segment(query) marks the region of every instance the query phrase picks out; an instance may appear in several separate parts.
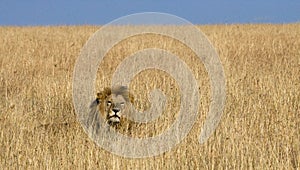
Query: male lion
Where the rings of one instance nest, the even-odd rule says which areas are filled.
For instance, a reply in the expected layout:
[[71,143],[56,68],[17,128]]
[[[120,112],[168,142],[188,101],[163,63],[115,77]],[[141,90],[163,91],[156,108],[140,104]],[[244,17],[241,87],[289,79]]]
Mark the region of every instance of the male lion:
[[106,123],[111,126],[116,127],[117,127],[121,124],[122,120],[122,118],[126,112],[128,113],[130,106],[130,101],[132,104],[133,100],[133,99],[132,95],[129,95],[128,88],[125,86],[115,86],[117,87],[109,88],[107,87],[102,91],[98,93],[96,98],[92,103],[90,106],[90,110],[87,121],[87,126],[93,126],[94,130],[96,130],[100,127],[99,122],[100,115],[104,118]]

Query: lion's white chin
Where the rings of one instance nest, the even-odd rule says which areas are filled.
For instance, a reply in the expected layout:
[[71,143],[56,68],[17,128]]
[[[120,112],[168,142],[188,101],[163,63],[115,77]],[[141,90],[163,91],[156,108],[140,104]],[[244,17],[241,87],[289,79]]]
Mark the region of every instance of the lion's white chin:
[[120,123],[120,118],[116,116],[114,117],[112,117],[108,119],[108,123],[111,125],[116,125]]
[[115,123],[119,123],[120,121],[119,117],[111,117],[109,120],[110,122]]

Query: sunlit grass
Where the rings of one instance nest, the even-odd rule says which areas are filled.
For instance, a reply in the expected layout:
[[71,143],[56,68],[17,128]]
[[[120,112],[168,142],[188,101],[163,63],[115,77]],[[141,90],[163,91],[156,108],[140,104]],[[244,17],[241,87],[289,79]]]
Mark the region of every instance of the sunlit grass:
[[[170,151],[159,156],[145,159],[127,159],[111,154],[98,146],[87,136],[77,119],[72,102],[72,77],[74,65],[82,47],[88,39],[99,27],[86,26],[70,27],[0,27],[0,109],[0,169],[7,168],[42,168],[61,169],[86,168],[93,169],[97,168],[114,169],[134,168],[143,169],[199,169],[228,168],[247,169],[251,168],[260,169],[296,169],[300,167],[300,62],[300,24],[290,24],[288,25],[228,25],[200,26],[199,28],[207,35],[219,54],[226,76],[227,93],[226,104],[221,121],[216,131],[206,144],[199,145],[198,140],[200,131],[207,112],[210,100],[210,86],[208,77],[204,67],[201,62],[194,59],[193,54],[184,47],[177,43],[158,36],[137,36],[118,44],[115,48],[110,51],[100,65],[96,86],[98,90],[109,85],[110,76],[117,64],[121,62],[123,58],[140,49],[152,47],[163,48],[172,52],[184,60],[192,70],[199,84],[201,92],[200,114],[197,121],[189,135],[177,146]],[[175,96],[169,100],[164,116],[157,120],[148,124],[136,125],[135,135],[144,137],[157,135],[166,129],[176,117],[176,110],[179,102],[178,87],[175,81],[167,75],[157,71],[149,70],[141,73],[134,78],[130,89],[136,97],[135,104],[140,110],[148,108],[150,104],[147,100],[147,92],[155,87],[160,88],[168,95]]]

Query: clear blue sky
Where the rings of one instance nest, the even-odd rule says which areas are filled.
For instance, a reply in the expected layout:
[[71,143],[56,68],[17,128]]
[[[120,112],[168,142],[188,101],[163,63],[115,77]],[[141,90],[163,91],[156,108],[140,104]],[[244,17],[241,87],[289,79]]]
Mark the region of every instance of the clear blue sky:
[[83,25],[87,24],[92,25],[102,25],[107,23],[122,16],[140,12],[160,12],[173,14],[188,20],[194,24],[250,23],[281,23],[300,22],[300,0],[205,0],[190,0],[186,1],[172,0],[111,0],[50,0],[0,0],[0,25],[17,25],[21,26],[36,25]]

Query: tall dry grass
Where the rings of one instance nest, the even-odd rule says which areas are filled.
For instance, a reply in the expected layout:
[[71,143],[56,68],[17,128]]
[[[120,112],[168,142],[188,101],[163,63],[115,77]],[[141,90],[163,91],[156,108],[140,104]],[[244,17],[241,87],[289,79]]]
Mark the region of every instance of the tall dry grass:
[[[191,52],[179,44],[158,36],[142,37],[133,37],[127,41],[120,43],[111,50],[100,65],[97,82],[97,89],[107,86],[114,67],[125,57],[135,51],[148,47],[158,47],[171,51],[183,59],[190,67],[199,83],[202,96],[200,106],[200,116],[187,137],[178,145],[171,150],[159,156],[142,159],[128,159],[114,155],[100,148],[87,136],[77,119],[72,102],[72,77],[74,65],[82,47],[88,39],[99,27],[85,26],[63,27],[0,27],[0,129],[0,169],[21,168],[66,169],[81,168],[92,169],[96,168],[109,169],[122,169],[126,168],[137,169],[224,169],[299,169],[300,165],[300,54],[300,24],[289,24],[287,25],[225,25],[203,26],[199,27],[209,38],[218,51],[226,75],[227,101],[221,121],[216,131],[206,144],[199,145],[198,141],[199,133],[207,112],[210,99],[210,88],[207,74],[201,62],[196,60]],[[157,71],[144,71],[134,78],[131,87],[136,99],[135,105],[141,110],[149,107],[146,91],[156,87],[160,88],[167,94],[177,94],[178,88],[175,81],[165,74]],[[164,116],[156,121],[148,124],[137,125],[135,131],[136,135],[142,137],[154,136],[166,129],[175,118],[179,100],[178,96],[170,99]],[[156,77],[151,79],[146,77]]]

